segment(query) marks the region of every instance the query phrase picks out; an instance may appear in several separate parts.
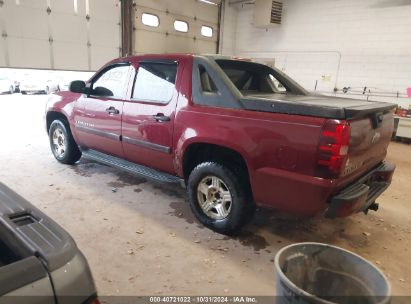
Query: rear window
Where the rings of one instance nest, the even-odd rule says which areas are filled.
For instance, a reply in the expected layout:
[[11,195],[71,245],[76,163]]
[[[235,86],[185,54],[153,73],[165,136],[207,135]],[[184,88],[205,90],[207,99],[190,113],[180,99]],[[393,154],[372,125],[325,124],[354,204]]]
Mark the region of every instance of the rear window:
[[253,62],[227,59],[216,60],[216,62],[236,87],[243,95],[258,94],[277,94],[291,92],[298,94],[303,94],[305,90],[289,77],[282,73],[265,65]]
[[132,97],[133,100],[145,102],[153,102],[166,104],[171,100],[174,94],[177,71],[177,63],[175,62],[166,63],[152,62],[141,62],[136,75]]

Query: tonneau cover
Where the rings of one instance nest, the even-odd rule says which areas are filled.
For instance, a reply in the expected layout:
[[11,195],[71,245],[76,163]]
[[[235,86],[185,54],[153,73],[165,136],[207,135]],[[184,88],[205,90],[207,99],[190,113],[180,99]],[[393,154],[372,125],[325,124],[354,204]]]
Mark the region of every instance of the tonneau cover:
[[78,250],[74,241],[69,234],[51,219],[40,211],[19,195],[0,182],[0,233],[2,238],[10,244],[16,243],[17,240],[24,244],[29,254],[42,258],[50,272],[64,265],[74,257]]
[[381,102],[371,102],[362,100],[316,95],[297,95],[276,93],[278,94],[248,94],[239,100],[245,110],[267,112],[300,115],[336,119],[351,119],[364,116],[372,113],[389,111],[395,108],[396,104]]

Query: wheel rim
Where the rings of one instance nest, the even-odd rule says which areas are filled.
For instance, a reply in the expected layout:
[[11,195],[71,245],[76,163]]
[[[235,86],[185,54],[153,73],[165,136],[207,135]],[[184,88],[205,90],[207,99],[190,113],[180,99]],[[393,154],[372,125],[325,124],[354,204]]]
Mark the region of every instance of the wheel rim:
[[215,176],[207,176],[201,180],[197,188],[197,196],[199,205],[204,213],[209,217],[213,219],[220,220],[224,219],[230,214],[232,207],[232,197],[228,187],[226,185],[221,179]]
[[61,158],[62,157],[63,157],[66,151],[66,139],[62,129],[58,128],[56,129],[55,129],[52,136],[53,146],[54,151],[57,157]]

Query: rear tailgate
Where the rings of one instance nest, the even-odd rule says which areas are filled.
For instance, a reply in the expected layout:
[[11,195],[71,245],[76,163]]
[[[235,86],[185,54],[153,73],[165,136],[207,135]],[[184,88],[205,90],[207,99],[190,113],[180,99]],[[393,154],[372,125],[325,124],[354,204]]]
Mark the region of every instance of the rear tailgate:
[[373,113],[366,113],[362,116],[348,120],[350,124],[350,132],[351,134],[348,152],[348,158],[339,183],[340,188],[371,169],[383,161],[387,153],[387,149],[392,136],[394,119],[393,116],[393,111],[379,111],[377,107]]
[[363,173],[375,166],[385,158],[393,129],[393,113],[396,105],[384,102],[370,102],[363,100],[350,99],[318,95],[266,94],[250,94],[240,100],[243,107],[247,110],[309,116],[319,117],[327,119],[334,119],[340,121],[347,121],[350,125],[350,141],[348,153],[348,160],[344,169],[338,181],[338,185],[344,185],[358,177]]

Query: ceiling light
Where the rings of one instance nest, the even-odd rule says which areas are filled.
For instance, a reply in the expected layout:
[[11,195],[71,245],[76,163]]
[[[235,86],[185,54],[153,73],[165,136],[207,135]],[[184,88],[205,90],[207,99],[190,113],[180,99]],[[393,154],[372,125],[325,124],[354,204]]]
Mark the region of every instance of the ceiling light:
[[217,3],[207,0],[198,0],[198,1],[208,4],[215,5],[219,5]]

